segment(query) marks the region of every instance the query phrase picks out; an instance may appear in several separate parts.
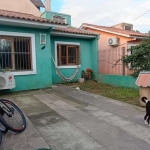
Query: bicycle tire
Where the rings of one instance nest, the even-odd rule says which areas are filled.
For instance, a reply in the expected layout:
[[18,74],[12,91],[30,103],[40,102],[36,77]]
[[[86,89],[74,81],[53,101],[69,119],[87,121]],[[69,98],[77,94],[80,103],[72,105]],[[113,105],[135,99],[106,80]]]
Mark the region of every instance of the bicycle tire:
[[0,146],[2,142],[2,131],[0,129]]
[[[3,125],[0,121],[0,129],[2,133],[7,133],[8,131],[8,129],[4,126],[6,125]],[[0,117],[1,117],[1,116],[0,115]]]
[[[2,106],[6,108],[3,110],[7,111],[5,110],[10,109],[0,117],[0,121],[6,128],[7,129],[12,131],[15,132],[19,133],[24,131],[26,127],[26,120],[24,115],[17,105],[16,105],[12,102],[6,99],[0,99],[0,103],[4,105],[5,106]],[[22,123],[20,122],[17,123],[19,124],[13,124],[11,123],[16,120],[12,119],[12,117],[13,117],[18,114],[20,117],[20,121],[21,119]],[[10,113],[11,111],[11,117],[6,114],[6,113]],[[9,123],[9,119],[11,120]],[[17,126],[14,126],[15,125]]]

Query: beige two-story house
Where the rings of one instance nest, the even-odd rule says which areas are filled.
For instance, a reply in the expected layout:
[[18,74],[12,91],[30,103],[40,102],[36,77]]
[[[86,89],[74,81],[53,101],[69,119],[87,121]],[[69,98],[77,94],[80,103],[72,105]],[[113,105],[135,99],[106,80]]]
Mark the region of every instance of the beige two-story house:
[[0,9],[5,10],[7,10],[17,12],[23,13],[30,14],[37,16],[41,16],[40,8],[43,7],[45,7],[41,0],[0,0]]

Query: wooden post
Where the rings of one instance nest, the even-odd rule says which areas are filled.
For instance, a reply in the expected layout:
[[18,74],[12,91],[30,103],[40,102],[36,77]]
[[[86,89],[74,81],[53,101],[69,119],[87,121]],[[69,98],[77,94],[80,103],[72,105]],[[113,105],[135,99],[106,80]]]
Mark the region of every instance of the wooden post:
[[15,56],[14,43],[14,38],[11,38],[11,42],[12,50],[12,56],[11,54],[12,60],[12,69],[14,72],[15,68]]
[[[125,76],[125,64],[126,63],[122,62],[122,75]],[[126,56],[125,55],[125,47],[122,47],[122,57]]]
[[59,65],[57,66],[62,65],[62,60],[61,49],[61,45],[58,45],[59,53],[58,64]]

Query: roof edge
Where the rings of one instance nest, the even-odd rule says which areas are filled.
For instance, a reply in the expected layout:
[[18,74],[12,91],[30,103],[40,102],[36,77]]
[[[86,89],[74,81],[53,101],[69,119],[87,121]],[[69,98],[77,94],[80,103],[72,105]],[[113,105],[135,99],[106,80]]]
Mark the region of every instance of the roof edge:
[[37,7],[41,7],[45,8],[45,6],[41,0],[40,1],[40,5],[36,4],[37,3],[33,0],[31,0],[29,1]]
[[57,22],[49,19],[36,16],[32,14],[23,13],[14,11],[4,10],[0,9],[0,17],[2,17],[10,19],[26,20],[29,21],[29,20],[32,21],[46,23],[54,24],[58,24],[66,26],[67,24],[61,22]]
[[4,25],[9,25],[9,26],[13,25],[24,26],[22,27],[26,26],[24,27],[33,26],[35,29],[35,27],[39,27],[48,28],[54,26],[58,27],[65,28],[68,26],[63,24],[58,24],[46,22],[41,22],[32,20],[28,20],[15,18],[11,18],[0,16],[0,23]]
[[98,30],[106,32],[115,34],[127,37],[130,37],[130,35],[124,34],[119,33],[106,30],[97,28],[95,27],[88,26],[83,24],[82,26],[81,24],[81,29],[83,26],[86,27]]
[[71,16],[71,15],[63,13],[53,12],[55,11],[50,11],[50,12],[45,10],[43,13],[40,14],[43,15],[45,13],[53,13],[60,14],[64,15],[72,17]]
[[51,31],[50,34],[53,35],[58,35],[67,36],[71,37],[69,36],[73,37],[71,36],[78,37],[91,38],[97,38],[97,35],[90,35],[86,34],[72,33],[60,32],[62,31],[58,32],[60,31]]
[[79,28],[72,26],[70,27],[75,28],[79,30],[84,31],[88,33],[90,33],[94,35],[95,33],[95,36],[101,35],[100,34],[90,31],[89,31]]
[[146,36],[136,36],[125,34],[120,33],[106,30],[97,28],[95,27],[93,27],[86,25],[83,23],[80,27],[80,28],[84,27],[88,27],[89,28],[98,30],[103,31],[105,32],[114,34],[126,37],[133,38],[140,38],[138,37],[142,38],[146,38],[148,36],[144,35]]

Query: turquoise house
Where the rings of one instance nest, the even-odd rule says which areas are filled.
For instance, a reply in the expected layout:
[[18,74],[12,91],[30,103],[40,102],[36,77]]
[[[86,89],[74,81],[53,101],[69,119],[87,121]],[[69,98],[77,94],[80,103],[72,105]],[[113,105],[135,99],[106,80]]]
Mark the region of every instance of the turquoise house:
[[27,90],[51,87],[54,84],[62,83],[66,82],[62,77],[68,78],[74,74],[72,78],[71,82],[76,82],[81,76],[81,71],[90,68],[94,71],[94,79],[97,80],[98,70],[98,61],[97,57],[98,47],[98,43],[99,35],[91,32],[76,28],[71,26],[71,16],[54,12],[44,12],[41,17],[37,17],[32,15],[15,12],[0,10],[0,69],[5,70],[9,69],[10,73],[14,76],[16,83],[16,87],[10,91],[16,91]]

